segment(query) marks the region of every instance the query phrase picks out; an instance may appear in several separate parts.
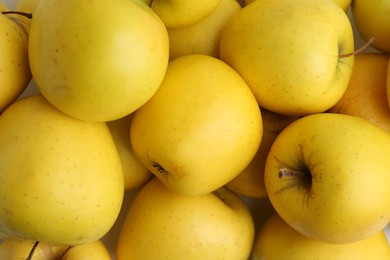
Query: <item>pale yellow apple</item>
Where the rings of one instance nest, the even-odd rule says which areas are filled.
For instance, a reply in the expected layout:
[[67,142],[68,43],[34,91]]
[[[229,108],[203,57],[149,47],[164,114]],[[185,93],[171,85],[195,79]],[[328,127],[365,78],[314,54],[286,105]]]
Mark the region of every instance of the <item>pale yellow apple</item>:
[[389,169],[390,165],[390,136],[388,132],[362,118],[343,114],[321,113],[304,117],[295,121],[283,130],[274,141],[267,158],[265,169],[265,184],[268,196],[275,209],[284,220],[299,232],[306,236],[326,242],[335,244],[348,243],[366,239],[383,229],[390,221],[390,190],[388,186],[390,179]]
[[328,109],[338,101],[346,90],[352,71],[354,59],[353,55],[346,57],[340,56],[354,51],[354,41],[351,23],[346,13],[336,5],[328,0],[304,0],[300,1],[282,0],[262,0],[255,1],[244,8],[229,21],[222,32],[220,50],[220,58],[234,68],[250,86],[258,101],[260,106],[279,114],[299,116],[322,112]]
[[351,6],[351,12],[354,22],[356,25],[357,30],[365,41],[368,41],[371,37],[375,37],[375,41],[371,44],[375,49],[386,52],[386,53],[390,53],[390,19],[389,15],[390,11],[390,1],[374,0],[353,0]]
[[376,53],[360,53],[355,55],[355,63],[350,82],[348,87],[342,98],[332,108],[328,110],[330,112],[346,114],[357,116],[364,118],[389,132],[390,132],[390,110],[387,97],[387,87],[386,83],[389,59],[388,55]]
[[193,24],[197,22],[205,17],[211,13],[218,5],[221,0],[185,0],[187,1],[179,0],[162,0],[158,1],[152,1],[151,6],[152,10],[159,16],[164,23],[167,28],[174,28],[186,26]]
[[63,260],[110,260],[112,259],[108,250],[104,244],[99,240],[88,243],[75,246],[61,245],[54,245],[42,243],[39,243],[32,253],[31,252],[35,242],[33,241],[14,241],[7,240],[0,243],[0,259],[15,260],[26,259],[31,253],[32,255],[31,260],[54,260],[58,259]]
[[125,117],[113,121],[107,122],[107,124],[114,139],[122,164],[123,173],[124,173],[125,190],[131,190],[136,188],[145,183],[152,177],[152,173],[142,164],[134,154],[131,146],[130,139],[130,126],[132,118],[135,113],[131,113],[131,114]]
[[135,112],[130,129],[130,137],[134,153],[147,168],[172,190],[184,194],[203,194],[208,193],[224,185],[238,175],[250,162],[259,148],[262,135],[262,120],[260,110],[253,95],[245,81],[230,67],[219,59],[204,55],[194,54],[180,57],[170,62],[163,82],[156,94],[143,106]]
[[252,216],[246,204],[234,193],[224,188],[219,189],[209,194],[194,196],[189,196],[170,191],[159,179],[153,178],[137,195],[130,208],[120,233],[116,251],[117,260],[138,259],[151,259],[190,260],[195,259],[210,260],[220,259],[245,260],[249,257],[252,247],[255,232]]
[[348,260],[346,259],[361,260],[376,259],[381,260],[390,259],[390,247],[383,230],[380,231],[366,239],[356,242],[337,245],[326,243],[306,237],[296,231],[290,226],[278,215],[275,214],[270,217],[256,236],[255,242],[253,248],[253,260],[279,260],[283,259],[294,260]]
[[[348,11],[351,4],[352,0],[328,0],[333,2],[335,3],[341,8],[345,11],[347,12]],[[257,0],[244,0],[244,4],[247,5]],[[315,1],[317,0],[312,0]]]
[[263,123],[263,134],[260,146],[256,154],[250,164],[235,178],[224,186],[233,191],[252,198],[261,198],[267,195],[264,183],[264,172],[265,162],[270,148],[277,135],[288,125],[299,118],[296,117],[290,117],[277,114],[261,108]]
[[65,1],[59,0],[42,0],[36,9],[30,30],[29,45],[29,54],[32,73],[37,86],[43,95],[58,109],[71,116],[82,120],[99,122],[116,120],[133,112],[147,101],[157,90],[164,76],[167,66],[169,55],[169,43],[167,31],[163,23],[149,7],[140,1],[135,2],[126,0],[99,1],[95,2],[72,0]]
[[219,58],[219,46],[221,33],[224,26],[229,19],[242,8],[236,0],[221,0],[214,11],[204,18],[197,22],[188,26],[176,28],[168,28],[169,41],[170,47],[170,60],[188,54],[204,54]]
[[[29,64],[28,53],[28,39],[22,28],[17,23],[13,21],[11,16],[0,13],[0,31],[2,32],[0,35],[0,52],[2,53],[0,61],[0,112],[17,99],[27,87],[32,78]],[[2,3],[0,6],[1,11],[7,11],[10,9]]]
[[[16,2],[16,6],[15,10],[18,11],[32,14],[33,17],[34,15],[34,13],[37,6],[40,1],[41,0],[17,0]],[[27,32],[28,32],[31,25],[31,20],[33,19],[23,16],[24,15],[20,15],[17,17],[20,21],[24,22],[23,23],[26,27]]]
[[17,100],[4,111],[0,118],[0,196],[0,238],[39,241],[52,244],[65,244],[74,245],[94,241],[101,238],[108,232],[118,216],[122,203],[124,191],[123,173],[120,159],[111,134],[106,124],[81,121],[68,116],[55,108],[40,95],[36,95]]

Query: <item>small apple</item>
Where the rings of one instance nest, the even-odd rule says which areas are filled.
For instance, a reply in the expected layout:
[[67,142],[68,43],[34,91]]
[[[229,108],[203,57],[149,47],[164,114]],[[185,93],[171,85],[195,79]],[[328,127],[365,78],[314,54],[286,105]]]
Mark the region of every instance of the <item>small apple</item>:
[[138,259],[169,259],[173,260],[186,259],[190,260],[195,259],[210,260],[218,259],[247,260],[251,252],[255,232],[252,216],[246,204],[234,193],[224,188],[219,189],[209,194],[193,196],[182,195],[171,191],[157,178],[153,178],[150,182],[146,184],[138,194],[130,207],[119,236],[116,252],[117,260]]
[[172,190],[184,194],[192,195],[208,193],[224,185],[238,175],[252,160],[260,145],[262,133],[262,120],[261,113],[253,94],[243,79],[230,67],[219,59],[207,55],[193,54],[177,58],[169,63],[166,75],[156,94],[143,106],[135,112],[130,129],[130,138],[134,153],[148,169]]
[[338,245],[326,243],[307,237],[298,232],[290,226],[278,215],[274,214],[269,218],[256,236],[255,242],[253,248],[253,260],[278,260],[282,259],[295,260],[310,260],[314,259],[321,260],[342,260],[351,259],[355,260],[380,259],[390,259],[390,247],[383,230],[379,231],[366,239],[351,243],[347,243]]
[[388,104],[386,83],[389,59],[388,55],[377,53],[360,53],[355,55],[355,63],[350,81],[346,91],[342,97],[328,112],[339,113],[357,116],[364,118],[389,132],[390,132],[390,109]]
[[260,106],[273,112],[290,116],[302,116],[326,111],[339,100],[347,88],[354,62],[354,55],[348,55],[354,51],[354,40],[352,26],[346,13],[334,3],[328,0],[304,0],[300,1],[282,0],[263,0],[255,1],[241,9],[225,26],[221,36],[220,55],[221,60],[232,66],[243,78],[251,88]]
[[290,225],[299,232],[306,236],[329,243],[348,243],[366,239],[386,227],[390,220],[390,190],[388,186],[390,182],[390,137],[389,133],[368,121],[359,117],[342,114],[320,113],[298,119],[284,129],[275,140],[267,157],[265,169],[265,184],[268,196],[278,214]]
[[30,30],[29,43],[29,58],[35,83],[42,94],[47,100],[64,113],[81,120],[99,122],[116,120],[131,113],[144,104],[157,90],[165,74],[169,57],[169,40],[165,26],[155,13],[141,1],[117,0],[106,1],[52,0],[41,0],[35,11]]

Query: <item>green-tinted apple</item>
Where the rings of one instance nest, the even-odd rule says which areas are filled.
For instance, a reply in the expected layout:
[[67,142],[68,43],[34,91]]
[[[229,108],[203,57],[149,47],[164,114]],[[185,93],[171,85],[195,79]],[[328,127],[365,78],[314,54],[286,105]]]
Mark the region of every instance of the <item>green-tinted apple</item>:
[[220,51],[220,58],[234,68],[244,79],[252,89],[261,107],[280,114],[301,116],[325,111],[337,102],[346,90],[352,71],[354,59],[353,55],[347,57],[343,56],[354,51],[354,39],[351,23],[346,13],[334,3],[328,0],[303,0],[299,1],[283,0],[262,0],[255,1],[244,8],[227,23],[222,33]]
[[124,192],[123,173],[120,159],[110,132],[106,124],[82,121],[68,116],[54,108],[41,95],[26,97],[15,102],[4,111],[0,118],[0,238],[39,241],[52,244],[63,244],[74,245],[94,241],[105,235],[114,223],[120,211]]
[[154,12],[150,8],[140,1],[135,2],[127,0],[86,1],[70,0],[66,1],[58,0],[41,0],[35,11],[30,30],[29,45],[29,55],[32,73],[37,86],[41,92],[52,104],[65,113],[76,118],[88,121],[109,121],[118,119],[131,113],[145,103],[157,90],[165,74],[169,56],[169,45],[167,32],[165,26]]
[[167,187],[155,177],[140,191],[130,207],[126,218],[121,230],[116,251],[117,260],[140,259],[164,259],[177,260],[185,259],[190,260],[194,259],[211,260],[219,259],[244,260],[248,259],[251,251],[254,237],[254,224],[250,211],[244,202],[232,192],[224,188],[219,189],[212,193],[203,195],[189,196],[170,191]]
[[149,170],[159,178],[172,190],[184,194],[203,194],[208,193],[224,185],[235,177],[249,164],[259,147],[262,135],[262,119],[260,110],[253,95],[245,81],[230,67],[219,59],[210,56],[193,54],[180,57],[170,62],[164,81],[155,95],[143,106],[135,112],[130,129],[130,137],[134,153]]
[[304,117],[295,121],[283,130],[274,141],[267,158],[265,172],[265,184],[268,195],[275,209],[284,220],[299,232],[309,237],[329,243],[346,243],[365,239],[382,230],[390,221],[390,190],[388,186],[390,179],[389,169],[390,165],[390,137],[389,133],[368,121],[359,117],[341,114],[321,113]]

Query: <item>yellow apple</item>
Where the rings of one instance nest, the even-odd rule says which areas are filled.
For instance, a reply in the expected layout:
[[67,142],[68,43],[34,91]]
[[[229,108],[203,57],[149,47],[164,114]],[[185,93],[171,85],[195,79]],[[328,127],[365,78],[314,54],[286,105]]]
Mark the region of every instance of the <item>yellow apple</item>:
[[[34,17],[34,13],[37,6],[40,1],[41,0],[17,0],[16,2],[16,6],[15,10],[18,11],[27,13],[31,13]],[[31,24],[31,18],[28,18],[22,15],[21,14],[18,18],[26,27],[27,32],[29,31]]]
[[366,120],[359,117],[342,114],[326,113],[321,113],[304,117],[295,121],[283,130],[274,141],[267,158],[265,169],[265,186],[271,202],[281,217],[296,230],[306,236],[329,243],[348,243],[365,239],[380,231],[390,222],[390,190],[388,186],[390,182],[390,137],[389,133]]
[[[27,87],[32,78],[29,64],[28,53],[28,39],[22,28],[14,21],[11,16],[0,13],[0,31],[2,32],[0,35],[0,52],[2,53],[0,61],[0,112],[17,99]],[[1,11],[9,11],[8,7],[1,3],[0,7]]]
[[265,162],[270,148],[277,135],[288,125],[299,118],[296,117],[291,117],[280,115],[264,109],[261,109],[263,124],[263,134],[260,146],[255,156],[247,167],[235,178],[225,185],[228,188],[233,191],[252,198],[260,198],[268,195],[267,194],[264,183],[264,172]]
[[384,231],[382,230],[363,240],[351,243],[342,244],[338,245],[326,243],[313,239],[304,236],[295,230],[290,226],[278,215],[274,213],[267,221],[262,228],[259,233],[257,233],[253,249],[253,260],[279,260],[283,259],[294,260],[344,260],[348,259],[359,260],[377,259],[380,260],[390,259],[390,247],[386,238]]
[[206,55],[194,54],[180,57],[170,62],[164,80],[156,94],[143,106],[135,112],[130,129],[130,137],[134,153],[147,168],[172,190],[184,194],[203,194],[208,193],[224,185],[238,175],[251,161],[260,145],[262,133],[262,120],[260,110],[253,95],[245,81],[230,67],[218,59]]
[[22,98],[9,106],[0,117],[0,238],[39,241],[52,244],[63,244],[74,245],[94,241],[101,238],[111,228],[117,217],[121,208],[124,191],[123,173],[120,159],[110,132],[105,123],[96,123],[83,121],[70,117],[56,109],[40,95]]
[[37,87],[49,102],[68,115],[82,120],[99,122],[116,120],[133,112],[147,101],[157,90],[165,74],[169,56],[169,43],[167,31],[163,23],[150,8],[140,1],[135,2],[126,0],[97,1],[59,0],[42,0],[35,11],[30,30],[29,45],[29,54],[32,73]]
[[[347,12],[348,11],[351,4],[352,0],[328,0],[333,2],[335,3],[341,8],[345,11]],[[244,0],[244,4],[247,5],[257,0]]]
[[131,146],[130,139],[130,126],[134,113],[132,113],[125,117],[113,121],[107,122],[107,124],[113,137],[122,163],[122,167],[124,175],[125,186],[125,190],[131,190],[147,182],[152,176],[151,172],[142,164],[134,154]]
[[31,260],[52,260],[56,259],[65,260],[81,260],[85,259],[102,260],[110,260],[112,259],[108,250],[104,244],[99,240],[88,243],[75,246],[61,245],[55,245],[40,243],[33,249],[35,242],[23,240],[24,241],[12,241],[9,240],[1,242],[0,246],[0,259],[15,260],[24,259],[31,254]]
[[224,26],[229,19],[241,9],[241,7],[236,0],[220,0],[220,2],[216,9],[207,16],[199,21],[188,26],[176,28],[168,28],[169,41],[170,47],[170,58],[171,60],[183,55],[192,54],[206,54],[215,57],[219,57],[219,46],[221,33]]
[[151,1],[151,7],[154,12],[159,16],[164,23],[167,28],[174,28],[186,26],[193,24],[197,22],[205,17],[211,13],[218,5],[221,0],[189,0],[185,1],[179,0],[162,0],[158,1]]
[[390,19],[389,15],[390,11],[390,1],[374,0],[353,0],[351,6],[351,13],[354,21],[356,25],[357,30],[364,40],[367,41],[372,37],[375,37],[375,41],[371,44],[375,49],[386,52],[386,53],[390,53]]
[[342,98],[332,108],[328,110],[330,112],[339,113],[362,117],[382,128],[390,133],[390,109],[388,103],[386,82],[389,59],[388,55],[376,53],[360,53],[355,55],[355,63],[350,82],[348,87]]
[[352,53],[354,49],[354,41],[351,23],[346,13],[334,3],[328,0],[304,0],[300,1],[282,0],[262,0],[253,2],[245,7],[226,24],[221,37],[220,58],[234,68],[250,86],[258,101],[260,106],[273,112],[285,115],[299,116],[322,112],[328,109],[338,101],[346,90],[352,71],[354,59],[353,55],[346,57],[342,55]]
[[153,178],[138,194],[130,207],[120,233],[116,251],[117,260],[138,259],[164,259],[177,260],[185,259],[189,260],[194,259],[210,260],[219,259],[245,260],[249,257],[252,247],[254,236],[254,223],[249,209],[239,197],[225,188],[221,188],[212,193],[203,195],[189,196],[170,191],[159,179]]

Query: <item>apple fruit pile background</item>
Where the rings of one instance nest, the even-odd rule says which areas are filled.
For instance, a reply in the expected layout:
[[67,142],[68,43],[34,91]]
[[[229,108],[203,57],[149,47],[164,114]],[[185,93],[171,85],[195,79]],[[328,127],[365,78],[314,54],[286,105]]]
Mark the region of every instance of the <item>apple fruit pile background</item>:
[[96,1],[62,0],[3,0],[0,4],[0,48],[2,55],[0,68],[0,259],[234,259],[335,259],[390,259],[390,66],[390,2],[374,0],[201,0],[197,1],[107,0]]

